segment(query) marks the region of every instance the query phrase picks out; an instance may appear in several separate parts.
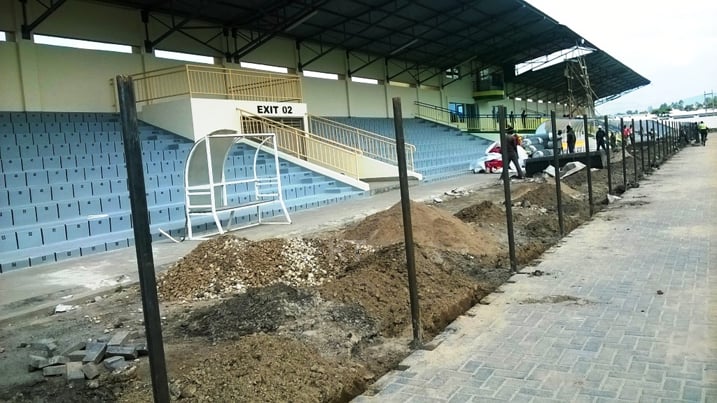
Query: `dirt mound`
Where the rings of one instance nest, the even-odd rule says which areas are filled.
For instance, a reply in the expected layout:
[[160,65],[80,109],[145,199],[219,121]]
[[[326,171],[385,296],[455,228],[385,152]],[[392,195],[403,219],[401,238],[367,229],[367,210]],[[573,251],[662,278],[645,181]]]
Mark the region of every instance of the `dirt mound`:
[[[422,246],[478,255],[485,254],[494,254],[503,249],[493,238],[477,232],[469,225],[444,210],[421,203],[411,201],[411,217],[414,242]],[[385,246],[404,242],[403,219],[401,204],[397,203],[389,209],[368,217],[361,222],[345,230],[343,234],[344,239],[355,240],[362,240],[369,244],[379,246]]]
[[[346,304],[356,303],[365,309],[376,322],[385,336],[398,336],[407,334],[411,329],[408,282],[405,250],[403,245],[390,245],[348,268],[345,274],[318,287],[323,298],[337,300]],[[424,247],[419,247],[414,250],[417,281],[419,289],[419,300],[425,303],[420,306],[422,327],[426,334],[435,334],[456,317],[474,304],[487,293],[481,285],[467,274],[446,264],[439,251]]]
[[476,222],[499,223],[505,221],[505,212],[501,207],[497,206],[490,201],[486,200],[479,203],[462,209],[455,214],[455,217],[465,222]]
[[161,276],[158,285],[160,295],[164,301],[198,300],[215,299],[240,292],[249,287],[260,287],[280,282],[295,286],[306,286],[317,285],[333,277],[348,264],[371,252],[371,248],[348,241],[332,239],[309,239],[299,238],[283,239],[275,238],[258,241],[253,241],[228,235],[224,235],[199,244],[190,254],[181,259]]
[[[554,185],[546,183],[528,192],[520,197],[513,200],[513,205],[520,205],[524,207],[530,207],[535,206],[544,208],[550,211],[557,211],[557,193]],[[587,201],[576,199],[580,194],[576,192],[571,188],[565,184],[561,184],[562,202],[563,211],[567,214],[587,214],[588,208]]]

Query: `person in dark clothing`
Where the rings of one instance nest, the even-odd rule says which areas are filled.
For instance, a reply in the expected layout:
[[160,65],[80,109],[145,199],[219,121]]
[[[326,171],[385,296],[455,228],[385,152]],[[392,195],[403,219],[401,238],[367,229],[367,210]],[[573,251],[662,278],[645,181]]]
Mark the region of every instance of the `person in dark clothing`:
[[569,124],[568,126],[566,126],[567,137],[567,141],[568,153],[575,153],[576,136],[573,129]]
[[[512,127],[508,126],[506,129],[506,134],[505,141],[507,154],[509,161],[509,165],[511,161],[515,165],[518,175],[519,179],[525,179],[525,177],[519,162],[518,151],[519,140]],[[508,169],[511,167],[503,167],[504,169]]]
[[510,114],[509,115],[510,126],[514,126],[515,124],[515,116],[513,111],[511,110]]
[[615,152],[617,151],[617,139],[616,134],[615,132],[611,132],[610,135],[610,143],[611,145],[610,147],[614,153]]
[[522,127],[525,128],[527,127],[527,114],[524,108],[521,113],[521,119]]
[[606,139],[607,136],[605,131],[603,130],[602,126],[598,126],[598,129],[596,133],[597,150],[599,151],[601,148],[606,152],[607,152]]

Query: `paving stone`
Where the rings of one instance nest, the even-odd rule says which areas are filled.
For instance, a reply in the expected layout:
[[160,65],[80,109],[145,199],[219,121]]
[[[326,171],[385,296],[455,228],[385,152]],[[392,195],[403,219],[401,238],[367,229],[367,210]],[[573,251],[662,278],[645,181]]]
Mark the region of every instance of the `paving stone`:
[[58,365],[54,366],[50,366],[43,368],[43,375],[46,376],[56,376],[65,375],[66,373],[66,366],[64,365]]
[[124,330],[118,332],[113,335],[112,336],[107,343],[108,346],[121,346],[125,341],[128,337],[130,333],[129,331]]
[[94,342],[92,343],[87,343],[86,350],[86,354],[84,358],[83,357],[83,362],[92,362],[96,364],[100,363],[102,360],[106,351],[107,347],[106,343],[100,343]]
[[71,361],[67,358],[69,357],[61,356],[54,356],[48,359],[48,365],[50,366],[57,365],[66,364]]
[[68,381],[81,380],[85,380],[85,375],[82,369],[83,365],[81,362],[70,362],[66,364],[66,376]]
[[84,358],[86,355],[86,351],[84,350],[78,350],[68,353],[67,355],[68,359],[72,362],[82,362]]
[[138,356],[137,350],[133,346],[129,347],[125,347],[113,345],[109,345],[106,350],[105,355],[111,357],[116,356],[120,356],[127,360],[135,360]]
[[99,376],[100,372],[100,368],[97,364],[91,363],[85,363],[87,364],[82,365],[82,371],[87,379],[91,380],[94,379]]
[[49,364],[48,359],[45,357],[34,355],[30,355],[29,358],[29,366],[30,370],[42,369],[48,366]]
[[81,341],[73,344],[64,349],[59,355],[63,355],[67,356],[72,353],[76,351],[85,349],[86,343],[87,342]]

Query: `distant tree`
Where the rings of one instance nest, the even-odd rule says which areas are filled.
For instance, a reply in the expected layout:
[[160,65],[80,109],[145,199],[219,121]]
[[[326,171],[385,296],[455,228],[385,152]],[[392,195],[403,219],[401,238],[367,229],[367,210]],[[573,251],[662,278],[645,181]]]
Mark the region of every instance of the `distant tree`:
[[659,115],[669,114],[669,112],[673,109],[666,103],[662,103],[658,109],[652,111],[652,113]]

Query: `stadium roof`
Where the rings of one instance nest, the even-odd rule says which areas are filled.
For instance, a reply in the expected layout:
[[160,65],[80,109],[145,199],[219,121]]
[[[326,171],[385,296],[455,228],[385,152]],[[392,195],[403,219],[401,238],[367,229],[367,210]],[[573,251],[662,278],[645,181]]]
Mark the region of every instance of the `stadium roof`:
[[[592,87],[598,98],[615,97],[624,92],[649,84],[648,80],[596,47],[587,40],[523,0],[246,0],[104,0],[111,3],[147,11],[149,15],[162,14],[180,17],[176,25],[167,28],[168,32],[185,29],[188,21],[205,21],[224,28],[235,28],[252,32],[250,40],[231,55],[235,59],[241,58],[276,36],[293,38],[302,42],[318,44],[321,48],[318,58],[333,48],[368,54],[376,58],[387,58],[444,70],[469,62],[479,66],[510,66],[579,45],[598,50],[586,57]],[[516,83],[530,85],[546,92],[562,91],[566,81],[561,66],[549,68],[520,75],[514,79]]]

